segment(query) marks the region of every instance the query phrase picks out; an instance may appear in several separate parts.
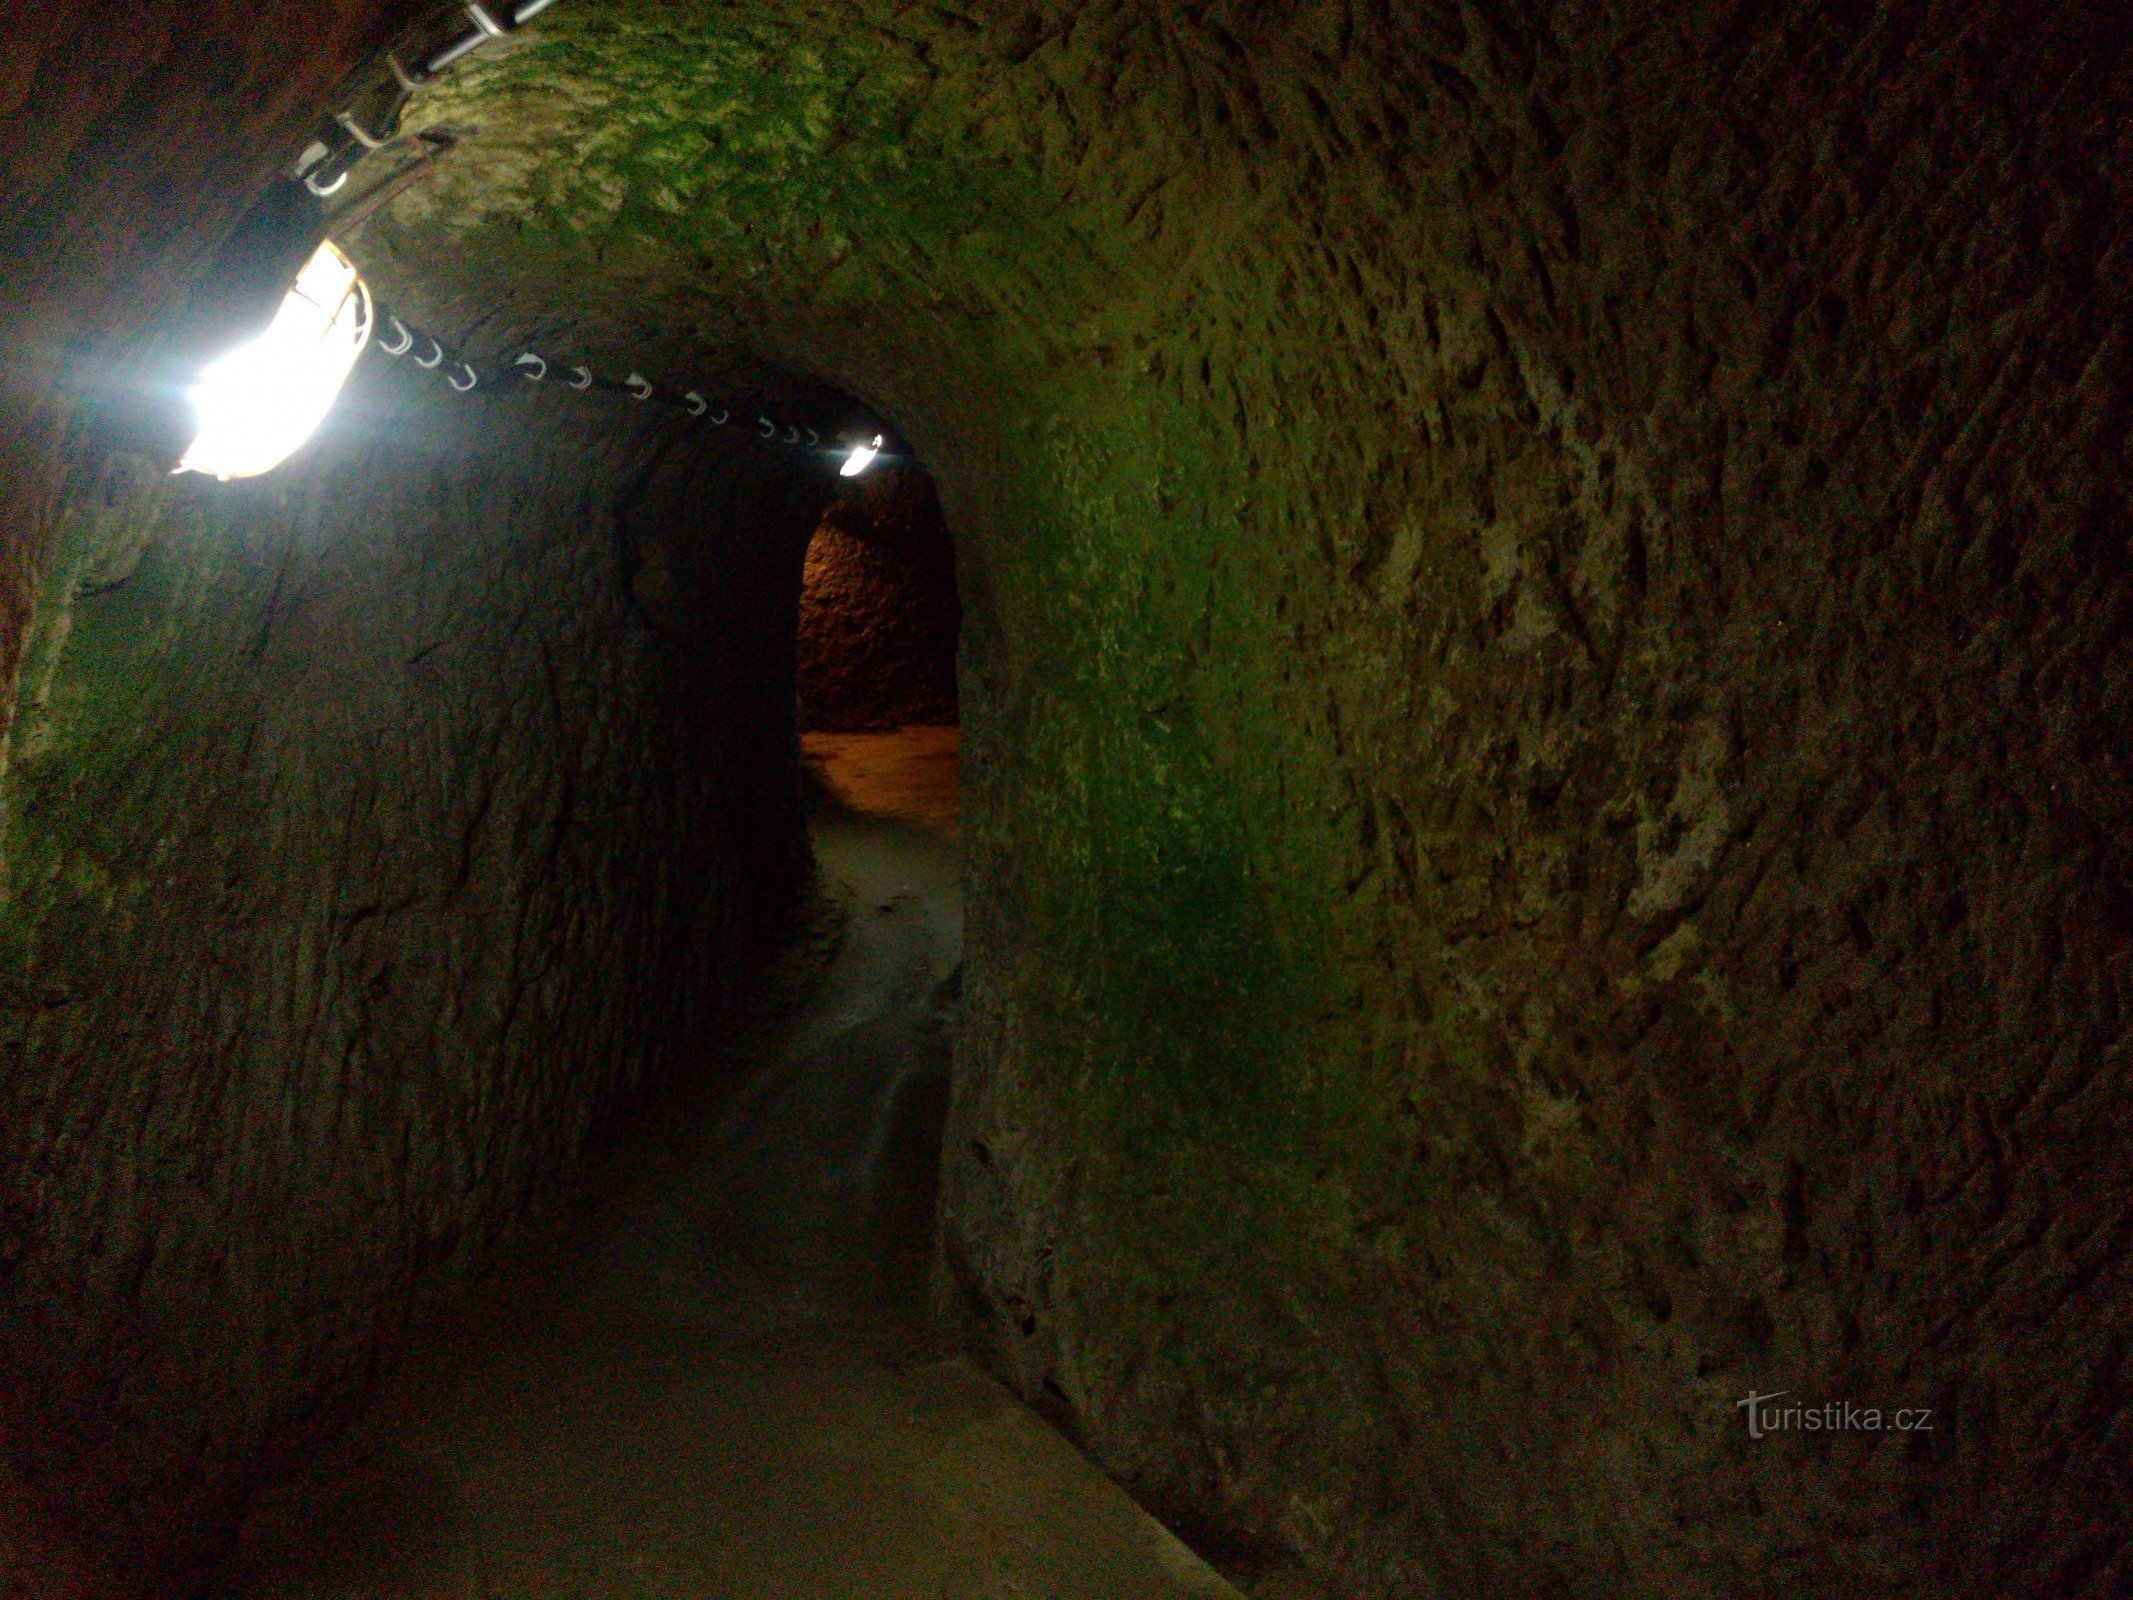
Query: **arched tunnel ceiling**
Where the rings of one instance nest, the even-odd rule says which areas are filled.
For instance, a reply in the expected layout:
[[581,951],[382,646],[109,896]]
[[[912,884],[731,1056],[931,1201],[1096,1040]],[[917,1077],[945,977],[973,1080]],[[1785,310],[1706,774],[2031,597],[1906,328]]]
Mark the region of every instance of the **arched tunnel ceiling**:
[[[1226,323],[1224,344],[1278,333],[1294,309],[1279,299],[1295,262],[1263,261],[1272,281],[1240,283],[1232,247],[1251,236],[1278,250],[1309,242],[1271,238],[1299,198],[1336,189],[1336,208],[1360,222],[1409,189],[1411,156],[1379,122],[1420,84],[1373,82],[1362,62],[1291,84],[1317,46],[1273,11],[1203,30],[1144,7],[1002,8],[982,14],[919,6],[710,6],[646,0],[583,0],[460,69],[417,101],[405,129],[451,139],[450,150],[355,236],[387,284],[463,282],[512,338],[577,318],[673,366],[674,335],[710,352],[736,347],[895,402],[943,444],[962,431],[985,437],[1005,413],[1040,413],[1080,377],[1115,383],[1124,367],[1161,371],[1163,341]],[[1401,18],[1457,51],[1466,26],[1450,6]],[[1318,130],[1315,110],[1330,94],[1354,128]],[[368,163],[341,205],[364,208],[364,182],[391,154]],[[1308,124],[1317,149],[1286,138]]]
[[[462,283],[474,302],[498,296],[492,319],[521,338],[573,324],[678,384],[696,377],[706,356],[743,348],[816,377],[895,386],[908,364],[935,375],[934,389],[984,387],[996,373],[1101,336],[1082,326],[1095,299],[1120,293],[1123,252],[1106,261],[1099,213],[1039,160],[1027,121],[1004,110],[1032,72],[1014,73],[997,34],[916,12],[871,19],[838,9],[775,11],[594,1],[473,62],[416,101],[405,131],[452,141],[433,166],[355,235],[385,282]],[[395,161],[390,151],[363,166],[342,206],[364,208],[365,177]]]
[[[1714,3],[796,4],[570,0],[424,97],[409,126],[454,136],[432,173],[349,238],[382,290],[472,349],[568,345],[674,383],[818,381],[879,406],[938,470],[961,561],[972,942],[943,1189],[943,1318],[1150,1504],[1244,1547],[1281,1547],[1351,1594],[2115,1594],[2125,1588],[2127,1505],[2117,1446],[2133,1211],[2124,1187],[2128,788],[2129,85],[2123,12],[2111,5]],[[293,548],[320,603],[267,665],[303,687],[284,735],[341,695],[340,640],[376,659],[351,735],[434,779],[434,827],[377,826],[376,876],[426,876],[478,972],[520,871],[561,835],[580,729],[608,728],[604,850],[552,907],[595,965],[618,948],[581,909],[631,847],[677,714],[714,753],[739,730],[747,758],[682,785],[692,884],[744,878],[751,810],[791,812],[761,760],[789,743],[767,657],[781,572],[702,572],[678,591],[748,613],[718,644],[717,705],[677,690],[614,559],[661,442],[619,433],[586,461],[517,425],[553,396],[488,389],[467,415],[468,482],[342,436],[299,475],[144,547],[218,578],[181,584],[233,699],[282,706],[251,656]],[[281,1055],[233,1088],[226,1150],[172,1113],[141,1116],[171,1160],[158,1189],[71,1122],[172,1103],[132,995],[60,982],[68,949],[132,949],[146,907],[189,953],[155,978],[214,1023],[192,904],[163,905],[167,839],[210,888],[226,851],[280,896],[280,860],[70,744],[198,701],[186,658],[142,691],[156,596],[96,584],[71,643],[39,794],[11,775],[10,816],[60,820],[13,857],[7,946],[41,1211],[6,1280],[90,1285],[70,1315],[126,1330],[146,1272],[176,1325],[222,1329],[229,1474],[258,1458],[258,1416],[311,1415],[322,1374],[371,1358],[375,1284],[409,1282],[449,1226],[499,1224],[506,1185],[394,1210],[270,1138]],[[256,1246],[306,1179],[379,1237],[330,1306],[271,1394],[218,1309],[224,1238]],[[451,1123],[472,1147],[539,1145],[584,1084],[539,1052],[512,1070],[532,1110],[507,1130],[439,1111],[486,1095],[451,1039],[357,1108],[397,1133]],[[1843,1471],[1741,1431],[1751,1387],[1934,1405],[1950,1424],[1931,1449],[1846,1440]],[[454,894],[485,768],[417,760],[400,727],[418,712],[476,749],[492,721],[524,718],[538,761],[491,760],[526,789],[474,902]],[[743,542],[676,537],[715,492],[721,527],[771,523],[787,492],[738,454],[666,462],[645,547],[678,565]],[[125,185],[99,170],[71,245],[117,236],[165,171],[195,190],[198,255],[234,210],[243,153],[182,143]],[[399,927],[366,912],[342,989],[360,1017]],[[145,1193],[179,1232],[104,1248],[111,1197]],[[556,980],[557,1040],[596,1040],[604,987]],[[253,918],[262,1013],[279,1015],[274,963],[311,925]],[[525,613],[577,639],[575,688],[554,696]],[[192,91],[192,134],[229,120],[190,54],[156,82]],[[90,322],[99,295],[40,256],[37,293]],[[437,572],[480,623],[432,655]],[[765,906],[738,898],[686,953],[710,994],[718,933]],[[270,1352],[289,1311],[266,1270],[246,1309]],[[294,136],[290,90],[225,138]],[[234,60],[256,85],[290,53],[278,36]],[[9,1303],[13,1345],[74,1353]],[[652,685],[627,718],[600,712],[621,673]],[[637,1066],[584,1044],[614,1100]],[[135,239],[125,261],[168,271],[183,252]],[[537,497],[517,492],[518,449],[539,449]],[[31,939],[28,883],[63,913]],[[392,538],[342,540],[349,504]],[[62,525],[114,529],[92,495]]]

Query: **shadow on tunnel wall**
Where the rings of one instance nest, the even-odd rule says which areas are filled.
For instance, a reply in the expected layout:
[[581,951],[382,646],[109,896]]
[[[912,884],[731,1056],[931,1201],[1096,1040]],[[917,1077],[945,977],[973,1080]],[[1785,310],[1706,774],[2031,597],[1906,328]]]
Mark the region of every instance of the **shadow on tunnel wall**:
[[706,1053],[737,981],[777,932],[809,867],[790,755],[792,638],[801,551],[828,494],[820,474],[716,438],[691,449],[611,408],[576,426],[516,390],[461,400],[371,356],[323,436],[273,477],[221,486],[124,453],[108,458],[65,499],[20,674],[0,815],[9,891],[0,933],[10,1244],[0,1302],[13,1457],[122,1568],[172,1581],[226,1528],[243,1490],[345,1420],[424,1297],[482,1263],[502,1229],[618,1111]]

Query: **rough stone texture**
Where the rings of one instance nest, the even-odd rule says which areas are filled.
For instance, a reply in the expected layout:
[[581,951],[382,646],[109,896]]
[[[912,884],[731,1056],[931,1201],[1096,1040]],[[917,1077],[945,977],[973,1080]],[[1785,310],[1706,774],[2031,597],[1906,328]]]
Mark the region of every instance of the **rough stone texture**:
[[[215,317],[191,315],[187,288],[317,108],[327,88],[413,8],[403,0],[339,4],[326,13],[296,0],[139,0],[117,20],[108,7],[65,3],[9,6],[0,17],[0,196],[0,543],[0,682],[12,683],[54,503],[67,471],[61,444],[79,394],[111,386],[149,394],[189,352],[216,341]],[[46,1600],[90,1590],[108,1575],[56,1525],[42,1496],[11,1470],[22,1386],[0,1380],[0,1590],[24,1585]],[[0,1189],[0,1238],[11,1234],[16,1197]]]
[[[2107,1596],[2127,1589],[2128,1095],[2128,449],[2128,24],[2104,0],[1259,3],[580,0],[423,110],[467,136],[365,233],[388,276],[457,275],[496,326],[529,331],[559,303],[621,347],[633,319],[677,376],[736,347],[858,394],[910,437],[939,480],[960,563],[971,946],[944,1193],[944,1313],[1128,1483],[1208,1536],[1285,1546],[1353,1595]],[[1751,1389],[1936,1412],[1933,1434],[1747,1437],[1735,1402]]]
[[80,393],[166,381],[223,336],[215,316],[190,302],[219,246],[275,166],[287,160],[336,81],[418,9],[418,0],[376,0],[319,9],[293,0],[140,0],[116,23],[106,7],[61,3],[13,7],[0,22],[0,110],[10,130],[0,150],[0,399],[8,413],[0,448],[0,671],[12,672],[60,467],[59,442]]
[[[649,299],[877,404],[936,470],[961,558],[973,944],[945,1193],[952,1309],[1027,1395],[1050,1395],[1114,1472],[1207,1530],[1290,1546],[1354,1594],[2104,1594],[2126,1583],[2127,1486],[2114,1430],[2128,1329],[2125,1050],[2126,217],[2124,24],[2104,5],[1037,5],[586,5],[433,114],[479,132],[388,226],[555,250],[588,298]],[[1751,1389],[1937,1410],[1934,1436],[1747,1438],[1735,1402]]]
[[954,553],[930,478],[918,467],[876,468],[830,507],[807,549],[799,611],[797,664],[801,727],[808,732],[886,732],[902,727],[947,725],[956,722],[955,665],[960,612],[955,589]]
[[326,438],[276,477],[221,487],[119,456],[69,502],[22,671],[4,788],[7,897],[0,932],[0,1113],[10,1130],[0,1358],[35,1424],[14,1438],[18,1464],[128,1571],[171,1582],[227,1524],[241,1490],[347,1416],[422,1297],[478,1263],[502,1226],[624,1105],[706,1051],[718,1009],[789,903],[807,865],[791,756],[791,646],[800,554],[828,491],[816,473],[769,467],[745,444],[688,453],[609,406],[606,432],[570,431],[538,394],[462,400],[375,357]]

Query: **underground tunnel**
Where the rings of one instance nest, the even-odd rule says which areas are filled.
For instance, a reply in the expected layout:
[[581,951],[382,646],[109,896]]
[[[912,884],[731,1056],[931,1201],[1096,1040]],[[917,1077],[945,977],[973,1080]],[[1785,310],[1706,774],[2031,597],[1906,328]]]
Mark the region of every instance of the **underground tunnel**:
[[2131,24],[2106,0],[960,0],[54,4],[0,20],[0,1052],[0,1592],[43,1600],[759,1596],[2068,1600],[2133,1592],[2126,1355],[2133,1328],[2133,774],[2128,765]]

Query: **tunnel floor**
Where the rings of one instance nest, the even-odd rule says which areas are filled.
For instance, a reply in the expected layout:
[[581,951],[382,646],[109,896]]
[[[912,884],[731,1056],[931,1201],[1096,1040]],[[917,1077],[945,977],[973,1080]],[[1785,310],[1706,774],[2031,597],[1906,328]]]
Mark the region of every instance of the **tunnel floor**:
[[1004,1600],[1107,1600],[1235,1593],[996,1382],[925,1336],[926,1273],[962,935],[953,729],[807,737],[815,851],[843,911],[787,962],[789,1000],[747,1026],[739,1088],[679,1094],[600,1159],[568,1217],[519,1247],[498,1282],[425,1336],[345,1446],[255,1506],[214,1599],[628,1597],[632,1600]]

